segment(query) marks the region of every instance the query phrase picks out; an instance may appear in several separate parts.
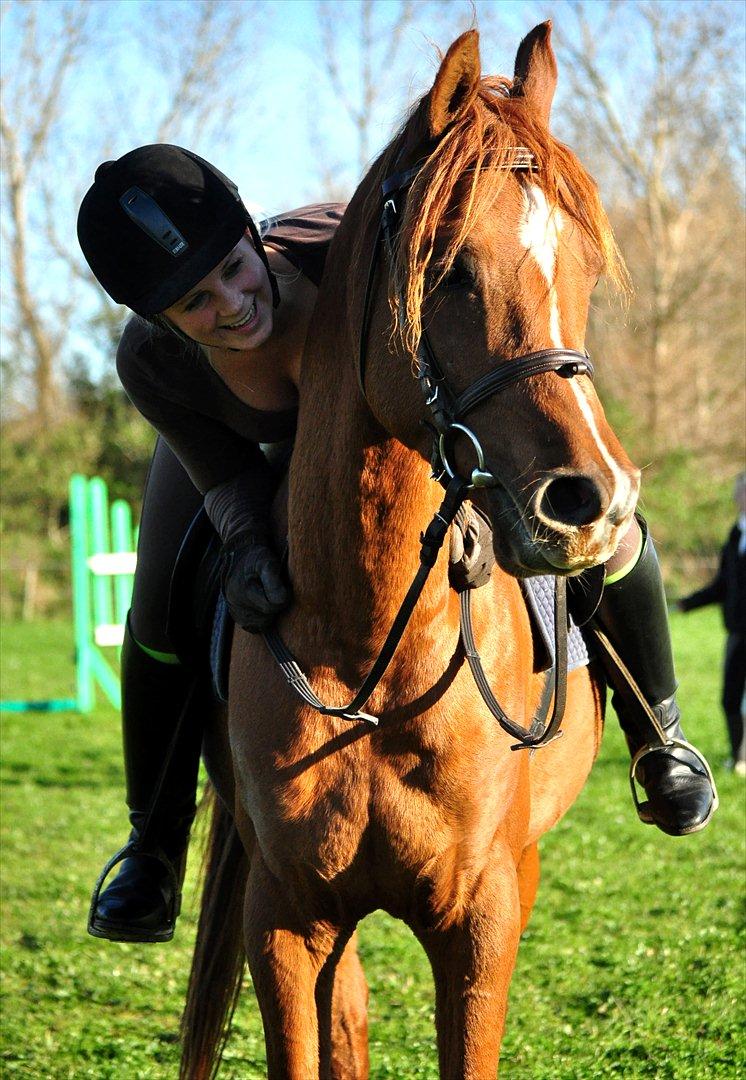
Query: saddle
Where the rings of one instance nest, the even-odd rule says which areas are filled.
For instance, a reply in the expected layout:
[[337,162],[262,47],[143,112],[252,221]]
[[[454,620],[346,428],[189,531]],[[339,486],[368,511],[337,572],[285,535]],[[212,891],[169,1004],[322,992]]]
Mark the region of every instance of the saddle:
[[[204,663],[205,656],[209,657],[213,691],[217,700],[224,703],[228,701],[229,668],[234,625],[220,588],[220,540],[204,509],[200,508],[192,522],[182,543],[170,583],[168,618],[168,633],[181,662],[187,664]],[[489,581],[494,564],[491,526],[482,513],[468,502],[459,511],[450,532],[449,575],[451,586],[458,593],[483,587]],[[543,672],[552,668],[555,654],[553,612],[554,579],[551,575],[525,579],[521,585],[529,616],[534,644],[534,671]],[[571,617],[568,641],[568,671],[589,664],[589,655],[587,645],[578,627]]]

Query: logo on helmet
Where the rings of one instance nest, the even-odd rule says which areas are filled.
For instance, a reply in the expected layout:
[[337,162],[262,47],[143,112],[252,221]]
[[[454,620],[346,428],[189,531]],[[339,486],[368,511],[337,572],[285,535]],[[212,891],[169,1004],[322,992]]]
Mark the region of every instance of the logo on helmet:
[[120,197],[119,202],[125,212],[135,224],[162,248],[175,258],[188,249],[188,243],[182,234],[152,197],[134,185]]

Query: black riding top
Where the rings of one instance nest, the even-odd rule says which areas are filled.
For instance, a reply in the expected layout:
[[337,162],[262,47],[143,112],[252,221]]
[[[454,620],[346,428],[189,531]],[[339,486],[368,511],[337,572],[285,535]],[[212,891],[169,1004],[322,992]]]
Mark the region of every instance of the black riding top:
[[[212,369],[200,347],[191,348],[169,331],[160,331],[136,315],[127,323],[116,354],[117,372],[129,397],[138,410],[167,441],[199,491],[203,494],[255,465],[262,455],[257,444],[282,441],[294,435],[297,418],[297,408],[274,411],[258,410],[241,401]],[[344,204],[320,204],[288,212],[276,217],[263,239],[277,249],[315,285],[320,284],[328,249],[344,210]]]

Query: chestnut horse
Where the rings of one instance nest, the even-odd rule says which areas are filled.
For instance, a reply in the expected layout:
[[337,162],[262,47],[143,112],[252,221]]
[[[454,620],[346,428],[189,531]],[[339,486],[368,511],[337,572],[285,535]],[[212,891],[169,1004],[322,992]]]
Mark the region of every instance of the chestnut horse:
[[[448,1080],[495,1077],[517,942],[533,905],[538,881],[537,840],[562,817],[582,788],[599,747],[603,696],[588,667],[569,675],[563,737],[533,753],[516,752],[480,697],[459,641],[459,599],[449,587],[447,557],[441,551],[390,665],[366,705],[379,725],[321,714],[295,695],[261,638],[238,631],[233,645],[228,730],[208,738],[205,756],[219,796],[185,1023],[182,1077],[212,1076],[241,979],[242,936],[265,1029],[268,1077],[302,1080],[367,1077],[366,984],[354,945],[357,922],[377,908],[403,920],[421,942],[434,972],[440,1074]],[[515,79],[481,78],[477,32],[469,31],[452,44],[429,91],[353,197],[332,245],[303,359],[298,433],[289,473],[286,523],[294,604],[278,628],[321,700],[339,706],[350,701],[381,648],[419,563],[420,535],[442,499],[430,473],[429,411],[412,369],[424,333],[455,396],[500,364],[553,350],[582,356],[590,294],[600,272],[623,272],[594,184],[571,151],[549,135],[548,120],[557,75],[548,22],[532,30],[518,50]],[[573,376],[544,367],[492,394],[470,411],[469,424],[494,482],[471,493],[493,524],[497,565],[487,586],[473,592],[473,625],[486,673],[504,709],[517,723],[528,725],[544,684],[534,672],[532,633],[517,577],[546,573],[569,575],[610,558],[633,513],[640,478],[608,426],[587,371],[581,363]],[[400,176],[395,243],[383,247],[370,275],[387,181]],[[454,471],[470,476],[471,439],[462,436],[450,452]],[[361,327],[367,364],[358,379]]]

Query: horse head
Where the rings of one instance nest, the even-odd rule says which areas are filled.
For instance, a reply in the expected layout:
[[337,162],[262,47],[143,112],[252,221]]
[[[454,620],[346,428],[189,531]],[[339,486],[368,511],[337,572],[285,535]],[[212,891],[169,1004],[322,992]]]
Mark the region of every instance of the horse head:
[[369,253],[380,221],[385,255],[371,274],[365,303],[361,382],[378,422],[427,458],[432,448],[423,420],[437,428],[446,468],[477,480],[473,495],[493,520],[497,561],[511,574],[575,573],[609,558],[629,525],[639,491],[639,476],[608,424],[592,383],[592,366],[585,360],[584,339],[592,290],[603,271],[623,285],[625,272],[595,185],[574,154],[550,134],[548,121],[558,73],[547,22],[533,29],[518,48],[514,79],[481,77],[477,31],[465,32],[447,51],[430,92],[417,105],[397,137],[377,161],[355,197],[365,223],[361,243]]

